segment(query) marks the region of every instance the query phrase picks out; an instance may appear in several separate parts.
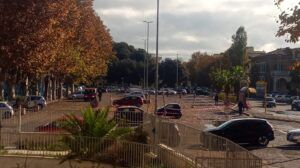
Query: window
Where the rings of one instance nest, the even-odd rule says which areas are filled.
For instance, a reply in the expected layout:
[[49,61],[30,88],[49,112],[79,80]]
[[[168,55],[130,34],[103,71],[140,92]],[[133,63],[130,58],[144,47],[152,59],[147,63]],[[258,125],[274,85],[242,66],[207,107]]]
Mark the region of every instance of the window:
[[0,108],[2,108],[6,107],[5,104],[1,103],[0,104]]

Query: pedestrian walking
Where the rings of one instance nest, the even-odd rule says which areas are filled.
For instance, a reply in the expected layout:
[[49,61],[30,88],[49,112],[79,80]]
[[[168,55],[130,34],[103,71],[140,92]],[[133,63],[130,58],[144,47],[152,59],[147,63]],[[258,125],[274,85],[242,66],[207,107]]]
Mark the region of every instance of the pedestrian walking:
[[239,111],[238,109],[239,115],[242,115],[244,107],[244,106],[243,102],[239,101],[238,103],[238,107]]
[[218,105],[219,97],[217,92],[214,97],[215,105],[217,106]]
[[100,89],[98,89],[98,96],[100,102],[102,98],[102,90]]

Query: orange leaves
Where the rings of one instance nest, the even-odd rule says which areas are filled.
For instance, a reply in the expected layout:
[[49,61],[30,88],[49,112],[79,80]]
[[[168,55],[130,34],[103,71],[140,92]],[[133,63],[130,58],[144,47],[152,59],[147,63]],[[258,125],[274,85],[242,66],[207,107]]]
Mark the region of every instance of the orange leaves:
[[[14,1],[0,1],[0,20],[2,24],[0,27],[0,60],[6,62],[6,64],[0,64],[0,68],[19,73],[35,76],[43,74],[56,74],[62,77],[67,76],[75,76],[81,79],[95,77],[104,73],[106,68],[106,62],[112,54],[112,41],[108,32],[102,22],[93,9],[91,0],[83,0],[79,1],[75,0],[22,0],[22,3]],[[97,65],[101,65],[100,69]]]

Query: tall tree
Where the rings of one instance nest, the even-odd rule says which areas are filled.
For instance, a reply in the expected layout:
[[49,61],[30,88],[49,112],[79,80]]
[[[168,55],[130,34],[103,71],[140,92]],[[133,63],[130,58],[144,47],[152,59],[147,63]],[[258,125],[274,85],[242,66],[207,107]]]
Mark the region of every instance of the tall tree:
[[[291,9],[283,10],[283,11],[279,16],[279,25],[280,23],[279,29],[276,35],[279,37],[283,36],[288,35],[288,37],[285,41],[295,43],[299,41],[300,33],[300,11],[299,4],[295,4],[295,6],[290,8]],[[279,7],[284,0],[275,0],[275,4]]]
[[[175,87],[177,82],[177,60],[173,60],[168,58],[166,59],[160,63],[159,68],[159,77],[162,82],[162,86],[171,87]],[[178,79],[179,85],[183,84],[185,86],[188,78],[188,73],[187,71],[180,61],[178,63]]]
[[220,55],[210,55],[206,53],[196,52],[192,54],[192,58],[186,63],[185,64],[186,69],[188,70],[189,76],[189,81],[190,79],[192,85],[194,86],[198,85],[199,86],[205,86],[210,87],[210,86],[212,83],[209,77],[209,73],[212,67],[217,66],[217,67],[221,67],[223,66],[222,59],[223,57]]
[[227,55],[229,62],[232,65],[230,66],[244,65],[246,58],[245,59],[246,55],[247,39],[247,34],[244,27],[242,26],[238,28],[235,35],[232,36],[232,42],[233,42],[231,46],[227,51],[225,54]]

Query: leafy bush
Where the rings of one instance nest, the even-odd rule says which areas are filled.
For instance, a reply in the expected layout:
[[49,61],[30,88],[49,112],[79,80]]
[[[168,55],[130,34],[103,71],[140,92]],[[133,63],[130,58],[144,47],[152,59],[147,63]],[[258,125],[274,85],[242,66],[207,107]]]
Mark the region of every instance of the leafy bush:
[[[236,103],[237,99],[238,98],[234,95],[230,94],[229,93],[228,98],[231,103]],[[219,94],[219,100],[225,101],[226,96],[224,92],[220,93]]]

